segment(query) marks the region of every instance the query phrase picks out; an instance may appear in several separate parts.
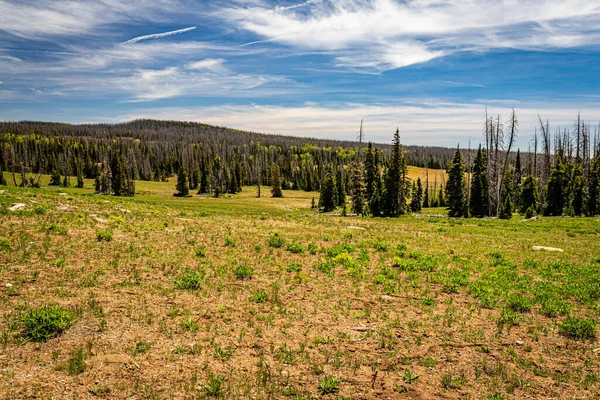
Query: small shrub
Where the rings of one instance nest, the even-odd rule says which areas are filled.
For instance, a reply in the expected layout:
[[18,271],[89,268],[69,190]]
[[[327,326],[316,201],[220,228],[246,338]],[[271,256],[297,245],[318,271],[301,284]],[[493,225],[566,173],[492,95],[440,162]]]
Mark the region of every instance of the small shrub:
[[510,309],[516,312],[522,313],[529,312],[533,305],[533,300],[529,297],[525,295],[518,293],[513,293],[507,297],[507,304]]
[[86,367],[86,362],[85,364],[83,349],[79,348],[68,361],[67,366],[67,373],[70,375],[78,375],[84,372]]
[[74,316],[72,312],[59,306],[53,305],[46,305],[28,312],[19,316],[24,326],[23,335],[34,342],[45,342],[54,337],[59,335],[71,326],[74,320]]
[[184,290],[194,290],[199,289],[203,282],[204,282],[204,278],[203,274],[197,272],[192,270],[186,270],[177,278],[174,281],[175,286],[179,289]]
[[236,245],[236,241],[234,239],[230,238],[225,238],[224,245],[227,247],[235,247]]
[[382,252],[387,252],[389,249],[389,247],[387,243],[381,240],[379,240],[375,242],[374,246],[375,250]]
[[133,354],[134,356],[145,352],[150,349],[151,345],[150,343],[138,342],[133,352]]
[[254,245],[254,249],[257,251],[261,251],[262,249],[262,245],[259,243],[255,243]]
[[207,396],[212,397],[219,398],[224,395],[224,378],[211,373],[208,375],[208,379],[207,383],[203,384],[201,387],[205,392]]
[[207,247],[205,246],[199,246],[195,248],[195,253],[197,257],[201,258],[205,258],[207,253]]
[[103,231],[99,231],[96,236],[98,242],[108,242],[112,241],[113,237],[113,235],[111,231],[105,230],[101,230]]
[[268,240],[267,244],[271,247],[276,248],[280,248],[284,246],[285,242],[285,240],[278,234],[280,233],[274,233]]
[[286,267],[286,271],[289,272],[300,272],[302,269],[302,265],[301,265],[297,263],[291,263]]
[[300,254],[304,253],[305,249],[304,247],[298,244],[288,244],[286,248],[286,250],[291,252],[295,254]]
[[250,267],[245,265],[241,265],[237,267],[236,267],[233,272],[237,279],[249,279],[253,277],[254,272],[253,268]]
[[268,293],[264,290],[253,291],[251,297],[251,301],[257,303],[263,303],[267,301],[268,299]]
[[308,251],[311,255],[315,255],[317,253],[318,249],[316,245],[312,243],[309,243],[307,247]]
[[188,317],[188,318],[184,320],[181,324],[182,329],[186,331],[188,331],[195,332],[199,330],[200,326],[193,320],[191,316]]
[[322,395],[339,393],[339,381],[337,377],[331,376],[326,376],[321,378],[319,382],[318,392]]
[[584,319],[567,317],[559,327],[559,333],[564,336],[575,339],[585,339],[594,340],[596,333],[596,323],[592,320]]
[[455,377],[450,374],[445,374],[442,378],[441,383],[443,388],[446,389],[460,389],[462,386],[466,381],[465,377],[462,375]]

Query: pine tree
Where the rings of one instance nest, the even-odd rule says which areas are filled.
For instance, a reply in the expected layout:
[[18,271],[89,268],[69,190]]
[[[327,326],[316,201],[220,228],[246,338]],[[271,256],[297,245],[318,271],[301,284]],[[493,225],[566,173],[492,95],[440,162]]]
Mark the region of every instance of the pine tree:
[[410,208],[412,212],[420,212],[422,208],[422,204],[423,190],[421,181],[420,177],[419,177],[416,182],[415,187],[414,185],[410,206]]
[[336,206],[336,187],[333,172],[330,170],[321,185],[321,188],[319,202],[319,208],[325,212],[329,212],[334,210]]
[[359,162],[355,162],[351,171],[350,189],[351,201],[351,209],[353,214],[360,215],[365,215],[365,201],[364,197],[365,193],[365,187],[362,170],[362,166]]
[[437,207],[446,207],[446,200],[442,185],[440,187],[437,198]]
[[217,198],[221,195],[222,191],[223,177],[222,175],[221,160],[220,156],[216,155],[213,159],[212,169],[213,177],[213,183],[212,185],[214,193],[214,197]]
[[79,188],[83,188],[84,186],[83,169],[80,163],[78,163],[77,166],[77,182],[76,187]]
[[187,196],[189,195],[189,191],[188,180],[187,172],[183,166],[181,164],[177,175],[176,194],[175,192],[174,196],[181,197]]
[[546,206],[544,211],[544,215],[554,216],[558,216],[562,215],[566,203],[564,198],[567,194],[567,174],[565,161],[561,150],[559,150],[556,156],[555,164],[550,174],[547,185],[546,194]]
[[600,214],[600,155],[596,155],[592,161],[590,170],[587,203],[586,211],[586,215],[590,216],[594,216]]
[[112,190],[115,196],[121,196],[125,195],[127,191],[127,187],[125,171],[122,161],[119,149],[113,149],[113,156],[111,161],[112,181]]
[[316,208],[316,205],[315,198],[313,195],[311,203],[311,210]]
[[405,159],[400,141],[399,129],[397,128],[393,138],[390,165],[387,171],[385,179],[385,207],[384,211],[385,215],[395,217],[406,213],[407,209],[407,192],[409,188],[407,178],[407,168]]
[[465,166],[462,162],[461,153],[458,147],[448,173],[448,181],[446,187],[446,201],[450,217],[460,217],[465,214],[466,198],[465,193],[466,189],[465,184]]
[[271,167],[271,181],[272,187],[271,189],[272,197],[281,198],[283,197],[282,189],[281,187],[281,183],[280,170],[278,165],[274,163]]
[[577,164],[573,166],[573,171],[569,187],[571,204],[570,208],[575,216],[581,216],[583,213],[585,202],[586,204],[585,197],[585,183],[583,173],[583,169],[581,164]]
[[488,215],[488,182],[485,158],[480,145],[474,161],[471,183],[469,208],[470,214],[474,217],[481,218]]
[[190,184],[189,186],[190,190],[194,190],[198,189],[200,178],[200,172],[198,168],[197,167],[192,170],[192,174],[190,176]]
[[539,202],[538,185],[534,176],[530,174],[526,177],[521,186],[518,206],[520,214],[536,214],[539,210]]
[[378,174],[378,168],[376,158],[377,158],[376,151],[372,146],[372,142],[368,142],[368,147],[366,151],[364,164],[365,172],[364,180],[365,186],[366,201],[369,206],[373,196],[375,192],[375,184],[376,174]]
[[501,203],[499,213],[499,219],[512,219],[513,205],[514,176],[512,168],[508,167],[506,172],[502,183],[501,196]]
[[61,175],[57,168],[53,169],[51,176],[50,183],[51,186],[60,186],[61,184]]
[[337,171],[336,182],[336,194],[337,204],[335,204],[339,207],[346,203],[346,196],[345,183],[343,167],[341,166],[340,166]]

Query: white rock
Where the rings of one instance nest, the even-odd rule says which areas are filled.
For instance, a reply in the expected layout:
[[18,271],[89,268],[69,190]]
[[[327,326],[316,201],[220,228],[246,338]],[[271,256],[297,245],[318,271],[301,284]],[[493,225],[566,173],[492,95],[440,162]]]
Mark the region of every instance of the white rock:
[[10,283],[6,283],[5,287],[6,286],[8,288],[12,287],[13,285]]
[[532,249],[534,251],[541,251],[560,252],[564,252],[564,250],[560,248],[556,248],[543,246],[533,246]]
[[63,197],[67,197],[69,195],[66,193],[59,193],[59,196]]
[[22,203],[14,203],[9,209],[9,211],[13,211],[22,210],[26,208],[26,204]]

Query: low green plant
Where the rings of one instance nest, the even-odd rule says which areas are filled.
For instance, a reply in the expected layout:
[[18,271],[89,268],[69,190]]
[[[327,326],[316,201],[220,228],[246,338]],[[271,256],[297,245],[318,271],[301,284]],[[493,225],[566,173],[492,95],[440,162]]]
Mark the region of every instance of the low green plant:
[[195,248],[195,253],[197,257],[201,258],[205,258],[207,253],[207,247],[205,246],[199,246]]
[[312,255],[316,255],[318,249],[316,245],[312,243],[309,243],[307,247],[308,252]]
[[150,343],[141,342],[137,342],[135,348],[133,351],[133,356],[144,353],[148,350],[150,349],[151,345]]
[[296,244],[288,244],[286,248],[286,250],[292,253],[296,254],[300,254],[304,253],[305,249],[302,245]]
[[85,358],[84,354],[83,349],[79,348],[69,359],[67,363],[67,373],[70,375],[78,375],[84,372],[86,368]]
[[241,265],[237,267],[236,267],[233,272],[237,279],[251,279],[254,274],[254,269],[246,265]]
[[270,247],[276,248],[280,248],[284,246],[285,242],[285,240],[278,234],[280,233],[273,233],[267,242]]
[[286,271],[289,272],[300,272],[302,269],[302,265],[301,265],[297,263],[291,263],[286,267]]
[[268,293],[264,290],[258,290],[253,292],[252,291],[251,300],[252,302],[259,303],[263,303],[267,301],[269,296],[268,297]]
[[224,241],[224,245],[227,247],[235,247],[236,245],[236,241],[232,238],[227,237]]
[[205,393],[208,397],[220,398],[224,396],[224,378],[219,376],[215,374],[209,373],[207,382],[201,386]]
[[174,283],[177,288],[183,290],[196,290],[200,288],[204,281],[204,274],[193,270],[188,269],[183,272],[179,277],[174,280]]
[[331,376],[326,376],[321,378],[319,382],[318,393],[322,395],[331,394],[335,394],[339,393],[339,381],[337,377]]
[[108,242],[112,241],[113,237],[113,235],[111,231],[107,230],[102,230],[98,232],[97,233],[96,237],[98,242]]
[[579,318],[575,318],[567,317],[562,323],[559,327],[559,333],[564,336],[574,339],[586,339],[593,340],[596,335],[596,326],[595,321],[587,319]]
[[44,342],[62,333],[71,326],[75,318],[71,311],[56,305],[44,305],[44,306],[31,310],[28,312],[21,314],[20,319],[24,327],[23,334],[27,339],[37,342]]

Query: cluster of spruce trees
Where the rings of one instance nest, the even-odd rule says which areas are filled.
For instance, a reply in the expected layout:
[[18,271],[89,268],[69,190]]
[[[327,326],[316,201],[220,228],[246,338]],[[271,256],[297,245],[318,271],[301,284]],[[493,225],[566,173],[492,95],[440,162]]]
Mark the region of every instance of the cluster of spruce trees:
[[[600,133],[597,128],[592,138],[590,124],[585,124],[579,116],[572,130],[559,129],[552,139],[548,121],[544,122],[540,119],[540,137],[536,132],[529,150],[525,155],[527,163],[524,167],[520,150],[514,153],[513,148],[518,131],[518,120],[514,109],[507,123],[506,132],[500,118],[486,118],[485,129],[485,147],[479,146],[473,162],[464,163],[462,151],[457,147],[453,160],[446,167],[448,179],[444,188],[430,190],[428,179],[424,189],[420,178],[411,183],[407,176],[407,166],[397,129],[393,139],[390,157],[382,162],[378,151],[369,144],[347,168],[350,175],[344,185],[343,169],[338,170],[336,175],[331,169],[322,183],[318,207],[326,213],[340,207],[345,214],[346,192],[350,195],[351,212],[358,215],[383,216],[393,217],[409,212],[418,212],[423,207],[447,207],[451,217],[495,217],[510,219],[515,210],[529,217],[541,213],[550,216],[592,216],[600,214]],[[538,155],[538,146],[541,142],[541,151]],[[468,151],[469,160],[472,153]]]

